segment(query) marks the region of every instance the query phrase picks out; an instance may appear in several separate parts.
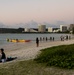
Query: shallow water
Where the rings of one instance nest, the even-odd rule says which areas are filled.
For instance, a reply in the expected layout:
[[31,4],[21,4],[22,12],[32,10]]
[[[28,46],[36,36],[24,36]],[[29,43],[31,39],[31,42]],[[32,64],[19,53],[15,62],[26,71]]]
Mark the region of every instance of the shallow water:
[[[8,46],[13,45],[15,44],[11,42],[7,42],[6,40],[7,38],[12,39],[23,39],[27,40],[25,39],[29,40],[27,39],[32,40],[31,43],[34,42],[35,42],[36,37],[40,38],[40,37],[44,38],[42,37],[47,37],[49,40],[50,37],[54,37],[56,41],[57,40],[60,40],[60,37],[61,35],[64,36],[68,35],[72,37],[73,39],[74,37],[72,34],[55,34],[57,33],[49,34],[32,34],[28,33],[30,34],[0,34],[0,48],[5,47],[10,47]],[[30,43],[24,43],[24,45],[28,44]],[[17,45],[16,43],[15,45]]]

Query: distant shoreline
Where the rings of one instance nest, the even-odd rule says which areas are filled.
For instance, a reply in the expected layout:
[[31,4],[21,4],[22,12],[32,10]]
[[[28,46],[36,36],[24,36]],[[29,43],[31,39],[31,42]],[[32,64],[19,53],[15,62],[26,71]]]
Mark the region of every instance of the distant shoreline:
[[70,34],[70,33],[58,32],[60,33],[55,32],[57,33],[49,32],[28,32],[16,33],[12,33],[8,32],[10,33],[0,33],[1,34]]

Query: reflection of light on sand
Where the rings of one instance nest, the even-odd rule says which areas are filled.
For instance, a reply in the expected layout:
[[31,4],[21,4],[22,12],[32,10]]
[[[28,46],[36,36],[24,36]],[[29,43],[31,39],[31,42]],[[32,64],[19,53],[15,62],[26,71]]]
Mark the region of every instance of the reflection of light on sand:
[[17,59],[23,59],[27,60],[30,59],[34,59],[36,56],[40,51],[42,49],[53,46],[62,45],[66,44],[70,44],[74,43],[74,40],[69,40],[71,41],[61,41],[47,42],[40,42],[39,48],[38,46],[37,48],[35,42],[33,43],[17,43],[16,45],[16,43],[5,46],[4,50],[5,48],[6,50],[5,51],[7,56],[17,57]]

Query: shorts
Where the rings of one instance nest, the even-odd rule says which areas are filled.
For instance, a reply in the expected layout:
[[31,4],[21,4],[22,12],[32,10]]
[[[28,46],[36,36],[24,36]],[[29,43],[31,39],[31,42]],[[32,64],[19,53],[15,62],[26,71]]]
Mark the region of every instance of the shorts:
[[2,59],[3,64],[5,61],[6,63],[6,59]]

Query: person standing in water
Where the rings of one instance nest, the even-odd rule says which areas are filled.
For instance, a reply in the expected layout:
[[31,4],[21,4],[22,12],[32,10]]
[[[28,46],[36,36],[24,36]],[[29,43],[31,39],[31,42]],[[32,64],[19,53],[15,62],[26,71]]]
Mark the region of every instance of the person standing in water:
[[40,36],[40,41],[42,41],[42,38]]
[[39,44],[39,40],[37,36],[36,41],[36,45],[38,48]]

